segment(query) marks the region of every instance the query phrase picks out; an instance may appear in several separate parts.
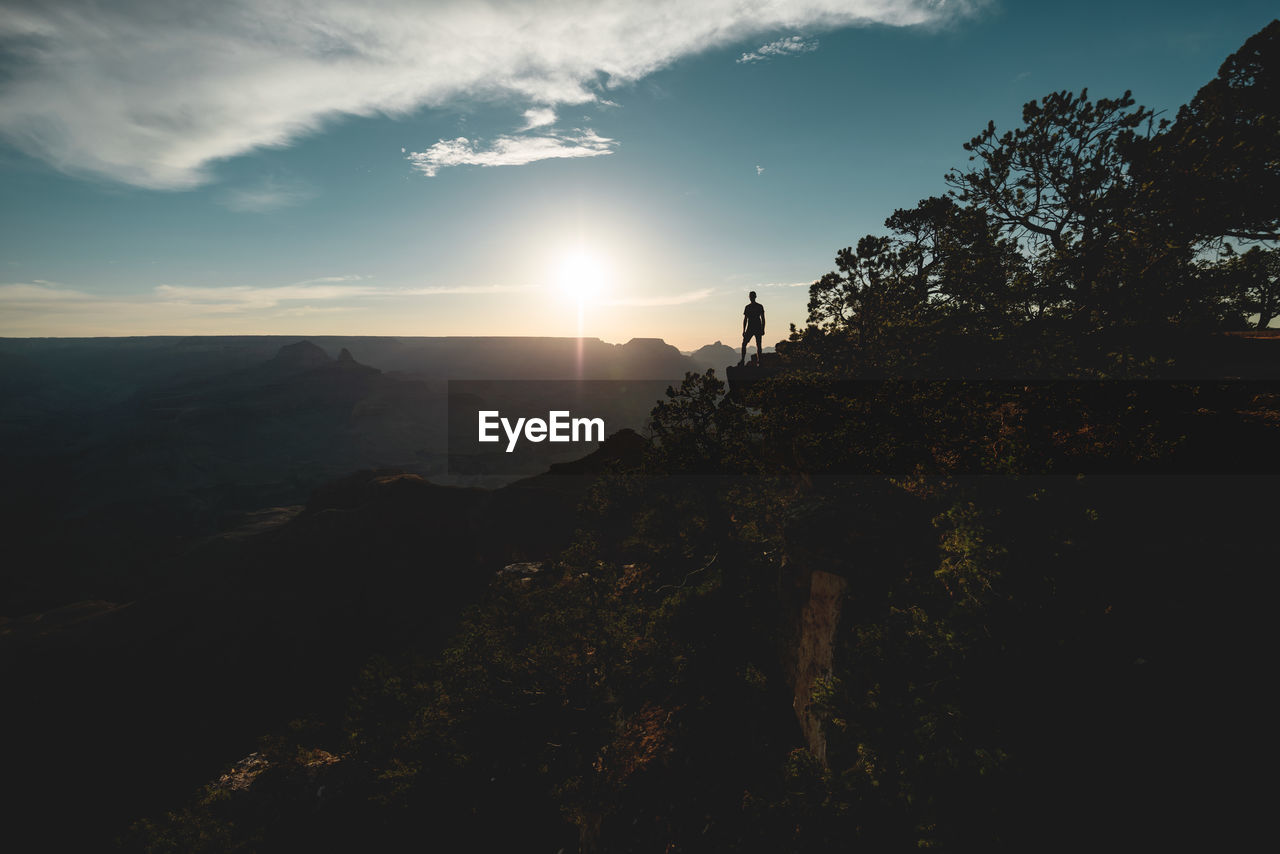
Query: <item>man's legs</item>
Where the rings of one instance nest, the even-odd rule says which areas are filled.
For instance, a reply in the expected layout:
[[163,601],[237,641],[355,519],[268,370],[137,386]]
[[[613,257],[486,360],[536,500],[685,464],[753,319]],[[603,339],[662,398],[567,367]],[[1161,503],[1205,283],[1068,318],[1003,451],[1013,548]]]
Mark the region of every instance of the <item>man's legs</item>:
[[[757,352],[757,365],[762,365],[762,333],[756,333],[754,337],[755,337]],[[744,345],[744,355],[745,353],[745,343]]]
[[745,364],[746,350],[751,337],[751,331],[744,331],[742,340],[740,361],[739,364],[740,367]]

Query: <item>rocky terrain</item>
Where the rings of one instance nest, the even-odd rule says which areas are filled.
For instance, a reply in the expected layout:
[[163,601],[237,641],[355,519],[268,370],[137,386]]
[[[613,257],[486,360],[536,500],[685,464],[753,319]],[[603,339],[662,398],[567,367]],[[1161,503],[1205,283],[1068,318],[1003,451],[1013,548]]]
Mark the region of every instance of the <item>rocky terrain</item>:
[[[372,655],[414,649],[430,652],[452,631],[465,607],[502,567],[562,549],[575,527],[575,509],[591,479],[610,466],[635,460],[647,443],[632,431],[612,435],[597,452],[571,465],[491,491],[434,485],[416,474],[385,470],[358,472],[316,488],[305,505],[254,513],[241,526],[191,545],[162,567],[164,571],[138,599],[128,602],[82,601],[0,622],[0,674],[9,696],[23,699],[4,706],[5,731],[22,734],[5,757],[10,839],[31,835],[57,848],[93,846],[122,832],[130,820],[175,805],[233,758],[253,753],[256,737],[307,711],[325,717],[340,707],[357,671]],[[352,370],[357,377],[374,376],[368,369],[325,362],[321,370]],[[59,822],[59,812],[74,803],[76,821]]]

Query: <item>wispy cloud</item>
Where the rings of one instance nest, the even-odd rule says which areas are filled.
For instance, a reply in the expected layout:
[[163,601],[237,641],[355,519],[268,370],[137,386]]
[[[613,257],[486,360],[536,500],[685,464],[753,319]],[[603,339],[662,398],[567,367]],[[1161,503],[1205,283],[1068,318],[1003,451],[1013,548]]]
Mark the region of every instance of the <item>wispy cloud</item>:
[[714,289],[706,288],[676,294],[647,297],[624,298],[608,301],[607,305],[618,306],[649,307],[683,305],[704,300],[714,294]]
[[755,288],[798,288],[802,287],[806,288],[810,287],[813,283],[812,281],[805,281],[801,282],[794,282],[782,283],[778,282],[757,284]]
[[80,300],[92,298],[88,293],[72,289],[63,288],[53,283],[39,280],[29,283],[12,283],[0,284],[0,306],[11,306],[29,303],[43,303]]
[[157,298],[169,302],[202,306],[210,310],[225,311],[241,311],[271,308],[288,301],[326,301],[378,295],[379,289],[367,286],[339,283],[299,283],[291,285],[268,287],[244,286],[212,287],[176,285],[160,285],[153,290]]
[[486,285],[484,286],[445,286],[410,289],[395,292],[402,295],[421,296],[472,294],[502,294],[534,290],[534,285]]
[[273,176],[264,179],[254,185],[230,188],[220,195],[219,202],[228,209],[239,212],[260,213],[298,205],[310,200],[317,195],[315,188],[301,181],[290,179],[281,179]]
[[255,286],[206,287],[202,286],[162,285],[155,288],[157,298],[171,302],[202,306],[219,311],[244,311],[271,308],[286,302],[350,300],[379,297],[418,297],[443,295],[505,293],[523,290],[528,286],[508,285],[476,286],[439,286],[415,288],[391,288],[359,283],[363,276],[336,276],[309,280],[288,285],[259,287]]
[[757,176],[761,175],[765,172],[765,168],[759,164],[755,166]]
[[679,0],[442,0],[428,4],[404,0],[312,0],[227,0],[215,3],[183,3],[179,15],[170,0],[103,3],[96,0],[7,0],[0,21],[0,50],[7,58],[0,94],[0,136],[65,172],[98,176],[148,188],[189,188],[209,181],[211,164],[258,148],[284,146],[342,116],[401,115],[474,97],[505,98],[542,108],[602,101],[612,91],[697,52],[732,46],[784,28],[811,32],[872,23],[900,26],[943,23],[981,4],[981,0],[901,0],[706,0],[692,4]]
[[318,284],[327,284],[341,282],[359,281],[369,278],[368,276],[349,274],[347,275],[340,275],[320,277],[309,279],[294,283],[297,286],[302,286]]
[[814,39],[805,39],[797,35],[792,35],[764,45],[751,52],[744,53],[736,62],[740,64],[747,64],[764,61],[778,57],[796,55],[816,51],[819,45],[818,40]]
[[461,165],[500,166],[522,165],[546,159],[592,157],[611,154],[618,141],[600,136],[590,129],[579,129],[566,134],[526,135],[501,135],[486,147],[465,137],[439,141],[423,152],[408,152],[405,158],[426,177],[434,177],[442,168]]
[[554,109],[548,108],[533,108],[525,111],[523,115],[526,122],[520,130],[525,131],[536,128],[552,125],[556,122],[556,113]]
[[353,312],[366,311],[368,307],[364,306],[322,306],[305,305],[297,307],[283,309],[273,314],[278,317],[306,317],[318,315],[345,314]]
[[362,276],[327,276],[286,285],[209,287],[205,286],[162,285],[143,293],[100,294],[43,281],[0,283],[0,335],[24,336],[49,334],[51,328],[60,330],[58,334],[96,335],[105,334],[133,334],[139,327],[164,330],[172,334],[225,333],[230,326],[246,332],[260,331],[249,325],[266,318],[298,318],[335,316],[369,310],[373,299],[428,297],[453,294],[499,294],[532,289],[525,285],[435,286],[412,288],[394,288],[372,285]]

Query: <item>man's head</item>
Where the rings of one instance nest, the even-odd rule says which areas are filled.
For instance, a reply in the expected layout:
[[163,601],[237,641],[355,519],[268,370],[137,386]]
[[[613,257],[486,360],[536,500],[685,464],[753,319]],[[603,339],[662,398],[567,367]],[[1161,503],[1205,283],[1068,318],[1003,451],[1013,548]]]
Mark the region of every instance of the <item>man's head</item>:
[[752,302],[756,301],[757,295],[755,291],[751,291],[749,294],[749,298]]

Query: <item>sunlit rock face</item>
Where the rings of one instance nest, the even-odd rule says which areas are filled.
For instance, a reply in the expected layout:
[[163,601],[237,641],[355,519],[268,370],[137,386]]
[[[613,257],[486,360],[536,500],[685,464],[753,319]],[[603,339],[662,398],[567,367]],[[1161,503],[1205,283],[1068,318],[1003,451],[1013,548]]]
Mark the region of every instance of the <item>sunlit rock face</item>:
[[789,623],[785,667],[792,694],[792,707],[808,750],[824,765],[828,763],[828,746],[821,715],[813,696],[831,677],[846,678],[852,664],[848,640],[851,622],[873,605],[867,591],[884,590],[912,564],[921,560],[920,549],[928,550],[930,530],[922,527],[910,496],[885,481],[867,481],[857,495],[842,492],[795,514],[786,527],[780,595]]
[[792,669],[793,689],[793,709],[810,752],[822,763],[826,764],[826,740],[819,717],[814,713],[812,696],[815,686],[832,675],[836,632],[840,622],[843,600],[848,587],[847,579],[821,570],[803,574],[808,582],[808,596],[801,606],[798,617]]

